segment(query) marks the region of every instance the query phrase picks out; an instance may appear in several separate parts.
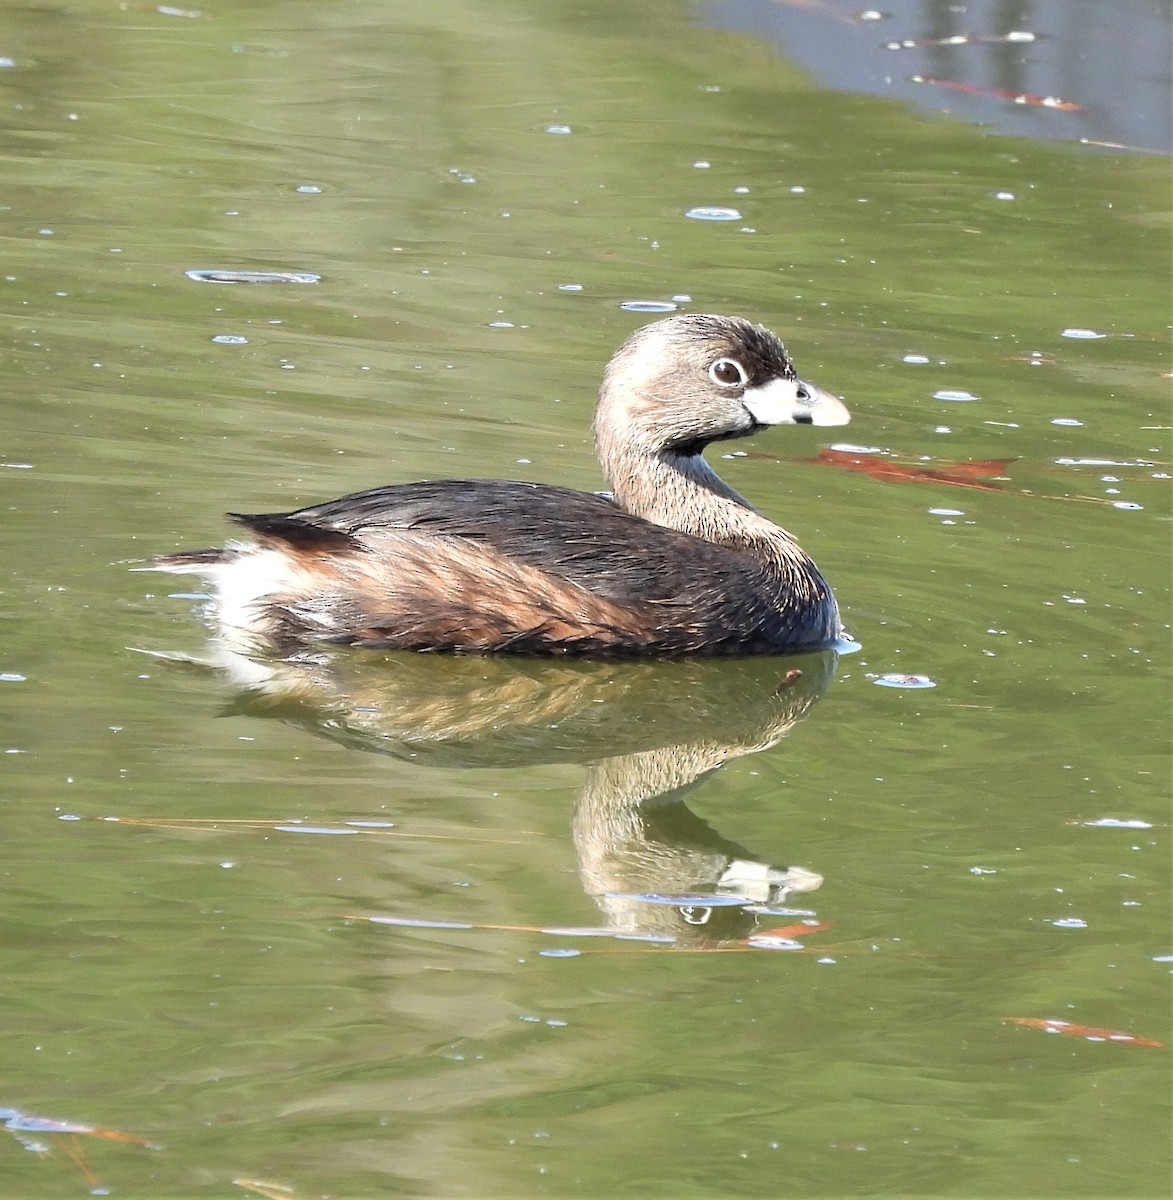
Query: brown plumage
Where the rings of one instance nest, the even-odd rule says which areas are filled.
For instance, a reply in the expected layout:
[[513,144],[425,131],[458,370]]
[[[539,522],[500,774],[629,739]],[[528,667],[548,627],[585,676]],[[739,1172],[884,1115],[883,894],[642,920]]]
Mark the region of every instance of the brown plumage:
[[712,441],[749,436],[774,423],[844,424],[849,415],[837,398],[799,381],[781,342],[771,332],[735,317],[678,315],[638,330],[616,353],[605,373],[595,416],[596,444],[612,497],[541,484],[481,480],[426,482],[385,486],[288,513],[233,516],[254,538],[219,549],[166,555],[154,560],[155,569],[206,574],[216,585],[215,611],[224,633],[289,649],[317,641],[412,649],[593,655],[664,655],[777,652],[827,645],[840,634],[838,611],[828,585],[789,533],[760,514],[710,470],[701,453]]

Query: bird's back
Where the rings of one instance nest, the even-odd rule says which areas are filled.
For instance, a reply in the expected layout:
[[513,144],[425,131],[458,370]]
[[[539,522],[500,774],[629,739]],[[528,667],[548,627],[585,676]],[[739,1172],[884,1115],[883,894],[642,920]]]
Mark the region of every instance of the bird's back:
[[550,485],[476,480],[415,483],[377,488],[288,513],[233,516],[252,532],[257,542],[158,560],[163,569],[204,571],[218,581],[222,622],[226,597],[232,597],[233,621],[283,645],[306,637],[371,646],[421,649],[617,655],[764,652],[828,644],[838,633],[838,619],[827,587],[804,554],[788,580],[757,555],[656,525],[621,510],[602,496]]

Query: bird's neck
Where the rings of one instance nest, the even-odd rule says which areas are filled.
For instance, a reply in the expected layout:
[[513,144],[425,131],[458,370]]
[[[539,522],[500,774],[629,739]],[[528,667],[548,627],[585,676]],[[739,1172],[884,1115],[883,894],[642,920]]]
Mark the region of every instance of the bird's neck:
[[763,568],[762,584],[782,618],[809,627],[811,644],[829,642],[841,634],[838,610],[828,586],[812,560],[787,530],[766,518],[716,475],[699,454],[675,454],[664,451],[642,454],[631,446],[600,445],[600,457],[617,506],[650,522],[747,554]]
[[677,454],[666,450],[657,454],[637,454],[623,449],[609,456],[603,466],[618,506],[646,520],[715,543],[754,550],[794,541],[784,529],[767,519],[715,473],[700,454]]

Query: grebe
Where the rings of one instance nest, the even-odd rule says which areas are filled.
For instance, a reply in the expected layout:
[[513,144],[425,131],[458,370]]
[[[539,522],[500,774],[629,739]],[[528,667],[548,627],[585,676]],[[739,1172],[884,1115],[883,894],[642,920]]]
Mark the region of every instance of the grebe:
[[164,555],[152,561],[153,569],[204,574],[215,586],[214,611],[225,637],[286,653],[319,642],[417,650],[587,655],[666,656],[786,652],[828,646],[841,635],[838,609],[828,584],[789,532],[764,517],[714,473],[701,454],[714,441],[750,436],[773,424],[847,424],[849,412],[836,397],[799,380],[781,341],[769,331],[738,317],[676,315],[639,329],[619,348],[605,371],[593,422],[597,450],[612,497],[540,483],[483,480],[423,482],[383,486],[284,514],[228,514],[254,537],[215,549]]

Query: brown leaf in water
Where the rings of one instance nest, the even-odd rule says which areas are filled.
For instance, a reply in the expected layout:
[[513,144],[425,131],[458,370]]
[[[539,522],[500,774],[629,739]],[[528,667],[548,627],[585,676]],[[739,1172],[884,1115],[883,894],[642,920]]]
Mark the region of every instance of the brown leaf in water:
[[1053,109],[1061,111],[1074,112],[1082,111],[1082,106],[1077,103],[1054,96],[1041,96],[1004,89],[983,87],[958,81],[913,75],[908,78],[911,82],[923,84],[985,98],[1008,101],[1020,105]]
[[1000,490],[1000,484],[983,481],[990,478],[1004,476],[1008,467],[1015,459],[980,460],[936,466],[922,466],[906,465],[889,458],[870,454],[826,448],[820,451],[815,463],[863,473],[878,480],[896,482],[927,482],[986,490]]
[[824,922],[806,923],[800,922],[771,929],[759,931],[751,936],[755,939],[796,939],[800,937],[825,931],[833,927],[833,922]]
[[1075,1024],[1059,1019],[1006,1016],[1001,1019],[1005,1022],[1042,1030],[1047,1032],[1079,1037],[1091,1040],[1110,1042],[1155,1048],[1166,1048],[1165,1043],[1124,1032],[1103,1028]]

